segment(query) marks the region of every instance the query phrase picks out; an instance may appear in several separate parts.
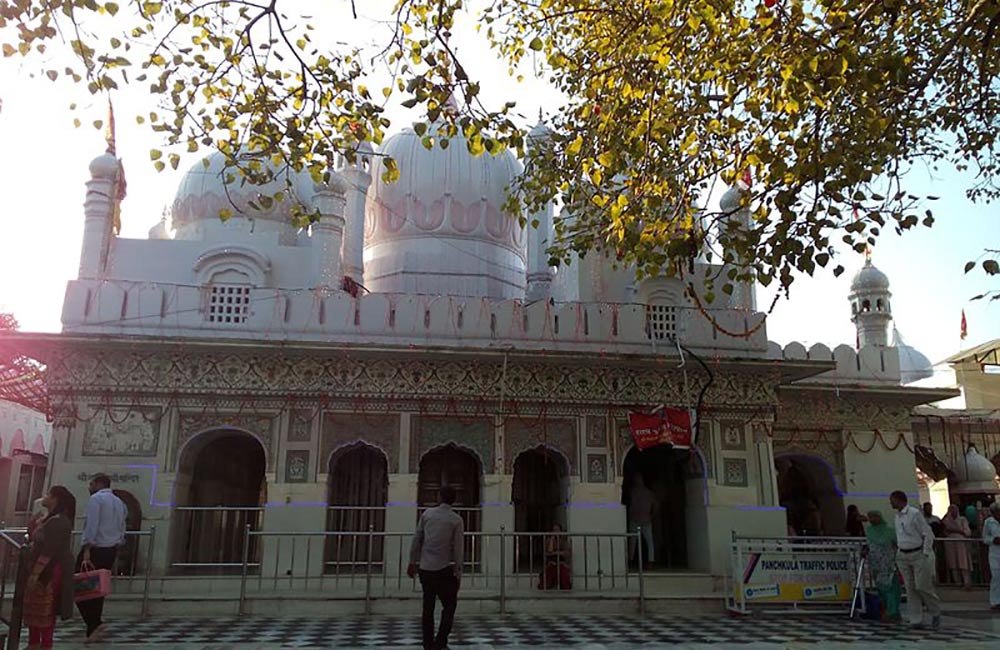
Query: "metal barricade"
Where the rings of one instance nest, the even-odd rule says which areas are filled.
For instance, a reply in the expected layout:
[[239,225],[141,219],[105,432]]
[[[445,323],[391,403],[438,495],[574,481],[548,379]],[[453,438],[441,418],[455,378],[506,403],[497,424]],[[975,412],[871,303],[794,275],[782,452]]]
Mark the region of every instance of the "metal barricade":
[[6,640],[6,650],[18,650],[21,637],[24,593],[30,567],[29,556],[29,547],[26,542],[26,536],[23,530],[0,530],[0,630],[4,631],[3,636]]
[[966,538],[939,538],[935,541],[936,571],[937,583],[943,586],[964,587],[989,587],[991,576],[988,557],[989,548],[978,537]]
[[[184,506],[174,508],[172,543],[173,558],[169,565],[171,573],[189,575],[239,575],[246,564],[252,572],[259,567],[259,549],[254,538],[246,545],[245,530],[259,531],[262,525],[264,509],[260,507],[198,506]],[[249,561],[243,556],[249,552]]]
[[[364,611],[370,614],[374,602],[381,599],[420,598],[419,582],[407,576],[413,532],[362,531],[283,532],[255,531],[246,526],[240,576],[238,614],[247,614],[249,601],[277,598],[326,599],[332,598],[363,603]],[[475,599],[497,601],[502,614],[509,600],[591,592],[637,599],[640,611],[645,607],[641,551],[636,565],[629,564],[629,549],[638,538],[638,533],[545,533],[501,532],[466,532],[462,591]],[[536,556],[530,550],[528,559],[519,558],[519,549],[533,549],[539,540],[551,549]],[[357,558],[347,562],[329,562],[330,549],[341,549],[344,557]],[[561,544],[573,549],[563,557],[553,553],[552,549]],[[255,572],[251,548],[259,549],[259,570]]]

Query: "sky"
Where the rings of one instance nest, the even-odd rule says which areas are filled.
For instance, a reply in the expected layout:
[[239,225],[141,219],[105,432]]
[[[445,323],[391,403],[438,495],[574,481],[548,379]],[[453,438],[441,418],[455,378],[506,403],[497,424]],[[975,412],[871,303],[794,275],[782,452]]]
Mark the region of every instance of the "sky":
[[[84,88],[28,76],[40,67],[37,62],[23,64],[16,58],[0,60],[0,142],[4,143],[0,164],[0,182],[4,198],[0,222],[0,312],[14,312],[24,331],[57,332],[66,283],[77,276],[83,222],[83,205],[89,162],[105,150],[104,134],[89,122],[106,119],[107,99],[90,96]],[[873,263],[890,277],[894,321],[907,342],[936,362],[962,349],[1000,336],[1000,301],[969,301],[972,296],[1000,287],[1000,279],[962,271],[966,261],[977,258],[985,247],[1000,248],[1000,205],[973,204],[963,194],[972,177],[952,170],[914,172],[906,178],[907,188],[917,194],[934,193],[942,198],[930,205],[937,219],[933,227],[916,229],[899,236],[888,230],[873,250]],[[160,138],[135,122],[134,116],[156,108],[144,87],[133,87],[115,94],[118,154],[125,166],[129,193],[122,206],[122,237],[142,238],[156,224],[173,197],[184,170],[199,161],[202,154],[187,154],[178,171],[155,172],[148,151],[162,146]],[[773,341],[854,345],[855,337],[847,298],[852,274],[864,264],[863,256],[848,251],[838,260],[848,271],[837,279],[823,269],[814,277],[798,276],[788,298],[779,300],[767,323],[768,337]],[[536,121],[539,110],[547,114],[559,99],[558,94],[526,70],[528,79],[520,84],[507,77],[505,66],[472,36],[469,21],[455,30],[454,40],[467,71],[483,80],[483,98],[492,103],[514,100],[527,126]],[[360,32],[373,42],[384,32],[374,20],[388,3],[375,0],[360,4],[367,13],[356,24],[340,7],[329,22],[336,38]],[[421,117],[398,106],[389,107],[395,130]],[[969,339],[959,339],[961,313],[966,310]],[[760,289],[758,305],[769,306],[774,291]],[[71,102],[79,103],[78,115],[67,110]],[[75,129],[72,118],[79,117],[85,125]]]

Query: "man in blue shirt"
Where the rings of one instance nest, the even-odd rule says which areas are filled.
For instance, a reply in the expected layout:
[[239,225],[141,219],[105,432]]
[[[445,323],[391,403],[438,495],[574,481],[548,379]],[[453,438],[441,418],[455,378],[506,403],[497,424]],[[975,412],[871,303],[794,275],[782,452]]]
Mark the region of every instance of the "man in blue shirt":
[[[104,474],[96,474],[88,485],[91,496],[87,504],[81,550],[77,560],[77,572],[98,569],[113,569],[118,547],[124,545],[127,514],[127,506],[111,491],[111,478]],[[104,598],[77,602],[78,609],[86,625],[86,638],[89,643],[99,640],[105,632],[105,626],[102,620]]]

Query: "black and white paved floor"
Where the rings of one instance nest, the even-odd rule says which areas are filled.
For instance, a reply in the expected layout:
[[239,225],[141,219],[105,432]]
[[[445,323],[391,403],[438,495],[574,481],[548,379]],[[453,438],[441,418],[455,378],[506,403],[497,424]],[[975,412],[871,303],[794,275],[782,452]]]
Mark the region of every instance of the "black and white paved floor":
[[[797,616],[793,614],[736,619],[723,616],[691,617],[658,615],[617,617],[574,615],[459,616],[450,643],[455,650],[463,648],[547,647],[626,647],[707,644],[721,647],[767,643],[785,646],[839,644],[876,645],[888,648],[930,643],[964,644],[976,641],[1000,649],[1000,635],[950,626],[934,631],[855,620],[840,616]],[[175,647],[204,644],[238,647],[263,645],[286,648],[381,648],[420,647],[419,623],[414,617],[296,618],[270,618],[252,617],[243,619],[159,619],[111,622],[106,641],[112,644],[139,644]],[[79,623],[60,627],[56,639],[80,639]]]

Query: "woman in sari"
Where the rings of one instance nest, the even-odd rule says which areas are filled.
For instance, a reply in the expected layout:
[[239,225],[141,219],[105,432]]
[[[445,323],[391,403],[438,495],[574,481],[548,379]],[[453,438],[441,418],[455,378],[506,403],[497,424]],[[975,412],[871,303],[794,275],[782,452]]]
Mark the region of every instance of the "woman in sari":
[[951,581],[955,584],[961,583],[965,589],[971,589],[971,570],[970,545],[966,542],[972,535],[968,521],[960,515],[957,506],[951,505],[942,521],[946,539],[953,540],[944,542],[945,560]]
[[75,497],[63,486],[53,486],[42,502],[48,513],[34,528],[31,534],[31,570],[26,587],[24,605],[24,621],[29,629],[29,650],[47,650],[53,647],[53,637],[57,616],[67,619],[73,615],[73,576],[74,558],[72,552],[72,531],[76,506]]
[[546,536],[544,544],[544,565],[539,584],[540,589],[550,589],[569,590],[572,586],[572,582],[570,566],[571,549],[568,538],[562,534],[563,530],[560,524],[554,523],[551,530],[553,534]]
[[896,565],[896,536],[894,526],[886,522],[880,511],[869,511],[868,516],[868,526],[866,530],[866,538],[865,557],[869,563],[871,572],[880,600],[884,607],[885,620],[895,621],[900,619],[901,586]]

